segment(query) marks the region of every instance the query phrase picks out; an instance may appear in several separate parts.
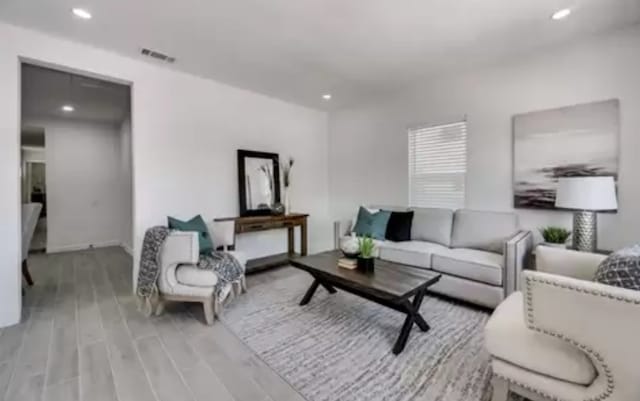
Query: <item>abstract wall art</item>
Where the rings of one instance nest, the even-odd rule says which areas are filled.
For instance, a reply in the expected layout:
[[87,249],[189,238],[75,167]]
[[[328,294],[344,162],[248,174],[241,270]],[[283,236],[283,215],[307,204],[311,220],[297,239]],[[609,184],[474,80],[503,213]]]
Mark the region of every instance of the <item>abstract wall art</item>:
[[618,177],[619,139],[620,124],[619,120],[619,101],[616,99],[515,115],[513,119],[513,162],[514,208],[555,209],[554,205],[558,178],[577,176],[611,176]]

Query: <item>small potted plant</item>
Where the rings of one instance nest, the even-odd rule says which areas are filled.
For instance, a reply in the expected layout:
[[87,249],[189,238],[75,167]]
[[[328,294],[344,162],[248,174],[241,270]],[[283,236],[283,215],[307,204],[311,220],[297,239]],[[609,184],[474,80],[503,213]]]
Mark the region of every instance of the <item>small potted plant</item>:
[[371,236],[365,236],[358,239],[359,249],[359,254],[357,258],[357,268],[364,272],[372,272],[374,268],[374,254],[375,246],[374,241]]
[[562,227],[551,226],[547,226],[539,229],[539,230],[544,240],[543,246],[544,245],[552,247],[566,248],[566,243],[572,232]]

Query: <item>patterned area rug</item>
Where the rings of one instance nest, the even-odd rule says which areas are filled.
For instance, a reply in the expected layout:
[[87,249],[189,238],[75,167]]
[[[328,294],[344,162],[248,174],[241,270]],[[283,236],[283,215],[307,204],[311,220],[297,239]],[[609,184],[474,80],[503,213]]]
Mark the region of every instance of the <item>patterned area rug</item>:
[[458,303],[434,297],[426,297],[420,311],[432,329],[424,334],[415,326],[404,352],[397,356],[392,355],[391,349],[398,335],[404,316],[392,310],[343,292],[329,295],[321,286],[308,306],[300,307],[298,303],[311,282],[311,278],[303,274],[297,274],[288,278],[254,286],[225,309],[224,322],[240,339],[286,380],[309,401],[343,401],[378,400],[401,401],[417,400],[434,401],[487,401],[490,397],[490,368],[487,354],[483,347],[483,328],[489,316],[487,312]]

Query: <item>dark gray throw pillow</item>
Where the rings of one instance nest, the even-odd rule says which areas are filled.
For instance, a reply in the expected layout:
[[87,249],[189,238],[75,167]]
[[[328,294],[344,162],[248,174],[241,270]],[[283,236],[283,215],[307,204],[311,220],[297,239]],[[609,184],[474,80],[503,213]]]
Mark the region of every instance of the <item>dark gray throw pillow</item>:
[[411,240],[411,232],[414,213],[413,211],[403,212],[390,211],[390,215],[387,226],[385,237],[388,240],[396,242],[409,241]]
[[635,290],[640,290],[640,244],[634,246],[622,249],[613,253],[602,262],[597,269],[594,281],[605,284]]

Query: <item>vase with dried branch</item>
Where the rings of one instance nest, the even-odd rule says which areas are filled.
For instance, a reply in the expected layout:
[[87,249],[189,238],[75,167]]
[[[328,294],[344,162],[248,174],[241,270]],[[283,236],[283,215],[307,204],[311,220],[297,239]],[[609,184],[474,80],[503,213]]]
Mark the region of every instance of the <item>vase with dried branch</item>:
[[281,168],[283,177],[284,195],[284,200],[285,214],[290,214],[291,210],[289,192],[290,187],[291,183],[291,178],[292,168],[294,164],[294,159],[290,156],[287,162],[281,163]]
[[270,201],[267,207],[271,207],[275,202],[274,195],[275,197],[273,172],[270,164],[262,164],[259,169],[265,175],[268,188],[265,188],[266,191],[268,191],[267,197],[268,197]]

